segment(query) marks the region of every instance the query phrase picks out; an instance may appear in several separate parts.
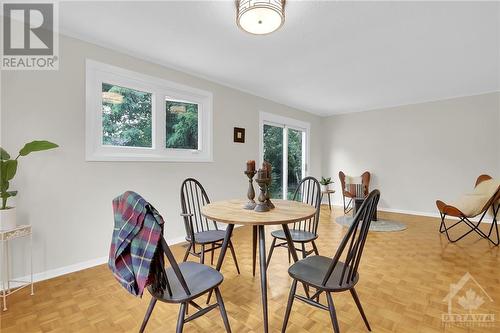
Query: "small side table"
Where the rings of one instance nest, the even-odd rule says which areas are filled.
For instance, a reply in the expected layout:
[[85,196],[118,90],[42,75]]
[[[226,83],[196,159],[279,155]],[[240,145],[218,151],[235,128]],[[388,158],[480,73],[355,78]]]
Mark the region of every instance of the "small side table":
[[322,202],[324,194],[325,196],[325,193],[328,197],[328,201],[330,212],[331,210],[331,202],[330,195],[335,193],[335,190],[328,190],[326,191],[322,191],[321,193],[321,197],[320,202]]
[[[3,311],[7,310],[6,301],[7,297],[27,286],[31,286],[31,295],[34,295],[33,279],[32,256],[32,229],[31,225],[21,225],[9,230],[0,230],[0,243],[1,252],[0,258],[2,270],[2,275],[1,279],[2,285],[2,291],[0,296],[3,301]],[[26,281],[10,280],[9,241],[14,239],[29,236],[30,242],[30,281]],[[11,282],[20,283],[21,285],[11,290],[10,285]]]

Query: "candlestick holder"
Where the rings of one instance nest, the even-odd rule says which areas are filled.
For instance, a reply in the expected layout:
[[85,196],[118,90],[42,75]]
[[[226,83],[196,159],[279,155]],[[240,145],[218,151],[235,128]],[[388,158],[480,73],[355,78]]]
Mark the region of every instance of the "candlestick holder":
[[243,209],[253,210],[256,206],[257,205],[254,199],[255,197],[255,193],[253,185],[253,177],[255,176],[256,172],[255,170],[251,171],[246,171],[244,172],[247,176],[249,180],[249,185],[247,193],[248,202],[244,205]]
[[266,183],[265,198],[266,196],[266,203],[270,209],[274,209],[275,207],[275,205],[271,202],[270,197],[270,193],[269,188],[271,184],[272,180],[273,179],[269,178],[268,179]]
[[258,202],[255,207],[253,211],[262,212],[266,212],[270,210],[270,209],[266,201],[266,183],[268,182],[268,178],[257,178],[256,181],[258,184],[260,189],[260,193],[258,197]]

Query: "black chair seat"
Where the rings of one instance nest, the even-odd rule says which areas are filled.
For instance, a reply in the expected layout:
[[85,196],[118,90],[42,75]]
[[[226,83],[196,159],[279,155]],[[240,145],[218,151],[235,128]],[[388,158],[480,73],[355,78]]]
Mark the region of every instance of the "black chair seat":
[[181,272],[192,295],[187,295],[175,275],[173,269],[169,267],[166,271],[172,292],[172,296],[170,296],[166,288],[162,293],[156,293],[149,287],[148,289],[155,298],[162,301],[170,303],[182,303],[198,297],[221,284],[223,280],[223,275],[216,270],[208,266],[194,262],[183,262],[178,265]]
[[[225,236],[226,232],[225,230],[210,230],[201,232],[197,233],[194,233],[195,243],[200,244],[208,244],[216,242],[223,241]],[[191,242],[191,237],[188,235],[186,238],[187,241]]]
[[322,283],[332,262],[332,259],[324,256],[310,256],[293,264],[288,271],[290,276],[293,278],[319,289],[333,292],[346,290],[351,288],[358,282],[359,276],[357,272],[354,279],[348,283],[346,281],[346,277],[350,268],[348,266],[342,280],[344,282],[340,284],[343,269],[346,265],[342,262],[338,262],[325,287]]
[[[291,237],[294,242],[309,242],[316,239],[318,236],[311,232],[306,231],[302,230],[290,229],[290,231]],[[276,230],[271,232],[272,236],[281,240],[286,240],[286,238],[283,230]]]

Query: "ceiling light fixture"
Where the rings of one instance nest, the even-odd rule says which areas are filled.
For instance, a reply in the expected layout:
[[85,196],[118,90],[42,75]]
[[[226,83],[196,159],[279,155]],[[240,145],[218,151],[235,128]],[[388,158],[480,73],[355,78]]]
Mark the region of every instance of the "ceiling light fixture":
[[260,35],[272,33],[278,29],[284,24],[285,18],[284,12],[285,0],[239,0],[237,3],[237,25],[243,30],[249,33]]

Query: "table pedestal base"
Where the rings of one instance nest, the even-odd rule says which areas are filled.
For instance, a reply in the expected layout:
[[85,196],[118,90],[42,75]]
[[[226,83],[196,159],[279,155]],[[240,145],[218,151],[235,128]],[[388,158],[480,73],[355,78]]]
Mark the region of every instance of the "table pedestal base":
[[[269,332],[268,323],[268,310],[267,287],[267,268],[266,255],[267,257],[265,242],[265,232],[264,225],[253,225],[253,275],[255,276],[257,244],[258,241],[259,255],[260,278],[261,282],[261,291],[263,312],[264,332],[267,333]],[[217,264],[216,269],[220,271],[234,227],[234,224],[228,224],[225,237],[222,245]],[[285,234],[290,252],[294,262],[298,262],[298,257],[294,247],[290,232],[287,224],[283,224],[282,227]],[[208,303],[211,295],[209,293]]]

